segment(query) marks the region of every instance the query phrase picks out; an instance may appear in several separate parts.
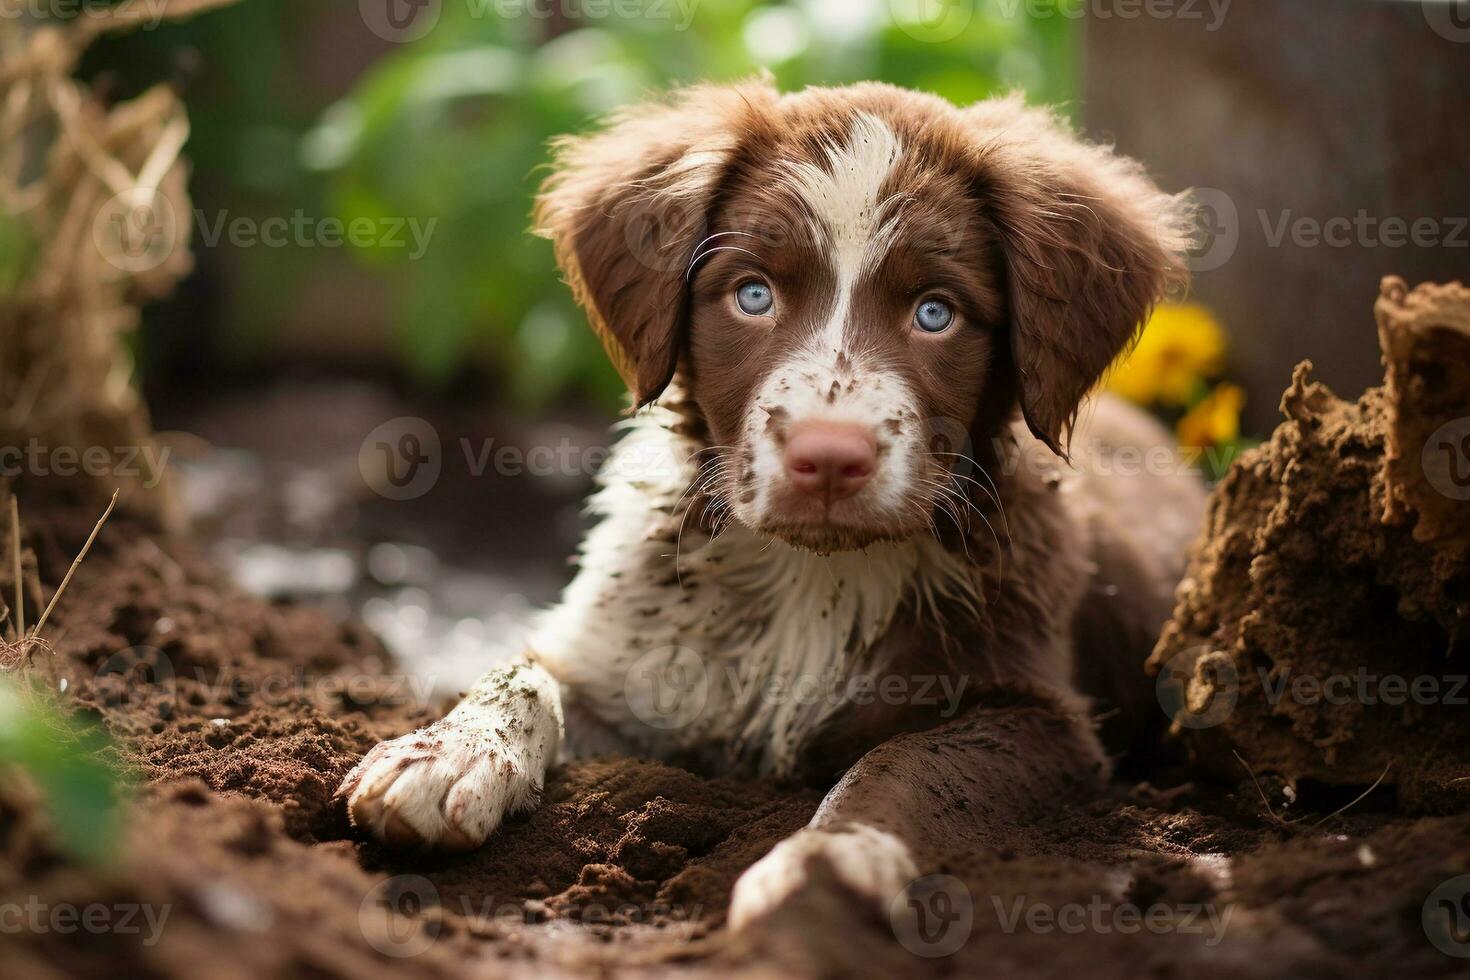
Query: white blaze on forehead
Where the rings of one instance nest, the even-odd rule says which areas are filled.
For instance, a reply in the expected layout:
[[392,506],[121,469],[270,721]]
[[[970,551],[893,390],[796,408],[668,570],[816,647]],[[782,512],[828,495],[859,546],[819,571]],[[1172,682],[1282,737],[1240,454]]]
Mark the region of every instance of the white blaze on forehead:
[[836,305],[823,336],[838,341],[853,289],[863,269],[882,255],[891,238],[893,225],[883,223],[886,202],[880,195],[903,153],[902,141],[884,121],[863,112],[857,116],[844,145],[830,144],[825,148],[826,168],[810,162],[791,163],[788,168],[791,179],[808,212],[816,239],[830,245],[838,281]]
[[892,516],[903,512],[913,492],[922,447],[916,425],[899,423],[902,418],[917,419],[916,399],[909,385],[889,366],[869,362],[862,351],[849,350],[848,330],[854,292],[863,273],[881,259],[891,244],[895,227],[890,206],[902,196],[882,196],[905,150],[896,133],[882,119],[859,113],[845,139],[825,146],[822,161],[787,163],[786,177],[802,202],[816,241],[826,247],[836,280],[836,290],[819,330],[767,375],[746,413],[743,441],[753,449],[750,467],[754,499],[735,503],[735,513],[757,527],[769,514],[773,496],[786,482],[781,445],[767,430],[768,408],[779,407],[791,423],[820,418],[868,426],[878,438],[884,461],[862,495],[871,514]]

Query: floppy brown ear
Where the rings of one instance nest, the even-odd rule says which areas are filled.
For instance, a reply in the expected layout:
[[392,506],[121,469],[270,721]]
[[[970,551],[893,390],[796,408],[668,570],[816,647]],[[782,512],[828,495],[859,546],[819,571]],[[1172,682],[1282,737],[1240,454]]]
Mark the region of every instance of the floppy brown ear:
[[686,272],[693,251],[706,235],[708,211],[730,161],[744,118],[775,98],[775,91],[760,82],[739,86],[689,88],[664,101],[642,104],[617,112],[592,134],[563,137],[553,144],[552,172],[541,187],[535,210],[537,233],[553,240],[558,264],[640,407],[657,397],[671,380],[677,365],[688,298]]
[[1159,191],[1137,162],[1077,139],[1064,122],[1045,110],[1026,107],[1018,96],[976,104],[963,112],[979,141],[979,191],[984,209],[1001,231],[1008,275],[1010,339],[1023,416],[1032,432],[1059,455],[1066,456],[1065,441],[1084,398],[1119,354],[1130,345],[1153,306],[1171,287],[1188,282],[1183,252],[1190,246],[1194,214],[1186,195],[1172,196]]

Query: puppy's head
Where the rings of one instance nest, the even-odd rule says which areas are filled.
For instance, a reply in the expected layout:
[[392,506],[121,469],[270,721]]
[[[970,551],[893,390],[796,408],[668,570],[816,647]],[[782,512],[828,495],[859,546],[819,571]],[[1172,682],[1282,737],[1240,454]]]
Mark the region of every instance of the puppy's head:
[[1075,139],[1053,116],[1010,97],[960,109],[935,98],[876,84],[780,95],[765,84],[687,89],[670,101],[626,110],[595,134],[562,140],[538,204],[538,226],[555,241],[558,260],[641,406],[659,397],[677,373],[704,418],[715,463],[704,486],[749,528],[827,552],[927,530],[963,457],[931,449],[936,435],[956,450],[970,439],[989,439],[1019,408],[1034,435],[1060,454],[1080,403],[1173,280],[1182,278],[1189,212],[1183,199],[1162,194],[1133,162]]

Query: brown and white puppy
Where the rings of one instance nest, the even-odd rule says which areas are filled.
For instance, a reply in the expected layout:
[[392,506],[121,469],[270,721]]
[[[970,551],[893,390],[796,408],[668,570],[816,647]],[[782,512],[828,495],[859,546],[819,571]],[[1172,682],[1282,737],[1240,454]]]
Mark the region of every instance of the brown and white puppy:
[[1076,139],[1056,117],[1011,97],[959,108],[933,97],[876,84],[784,94],[761,83],[695,88],[617,114],[597,133],[561,140],[537,213],[573,289],[627,380],[638,408],[603,472],[578,575],[540,626],[525,660],[493,671],[441,722],[373,749],[342,785],[355,824],[391,842],[478,847],[506,816],[533,806],[564,738],[573,751],[636,751],[700,768],[778,774],[834,787],[810,827],[749,869],[736,888],[730,918],[738,926],[776,906],[822,857],[852,889],[885,901],[947,848],[982,843],[990,832],[1099,779],[1107,765],[1088,712],[1139,709],[1143,660],[1164,618],[1204,496],[1152,421],[1102,399],[1078,419],[1084,399],[1181,271],[1190,214],[1185,200],[1160,192],[1133,162]]

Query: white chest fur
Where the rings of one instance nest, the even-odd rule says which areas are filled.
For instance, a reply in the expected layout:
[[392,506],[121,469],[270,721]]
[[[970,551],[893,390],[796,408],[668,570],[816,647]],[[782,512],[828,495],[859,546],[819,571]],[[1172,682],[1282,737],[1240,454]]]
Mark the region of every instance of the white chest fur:
[[936,595],[961,593],[968,578],[963,563],[929,538],[876,545],[865,550],[820,557],[756,535],[734,522],[713,539],[682,524],[682,496],[693,473],[687,459],[694,448],[668,430],[669,415],[656,408],[635,422],[604,469],[603,486],[590,504],[601,519],[583,544],[581,569],[559,604],[545,613],[531,642],[536,655],[562,684],[567,705],[585,709],[642,750],[659,756],[720,746],[730,759],[754,763],[760,771],[784,774],[792,769],[802,748],[854,691],[854,680],[873,666],[871,652],[905,602],[931,607]]

